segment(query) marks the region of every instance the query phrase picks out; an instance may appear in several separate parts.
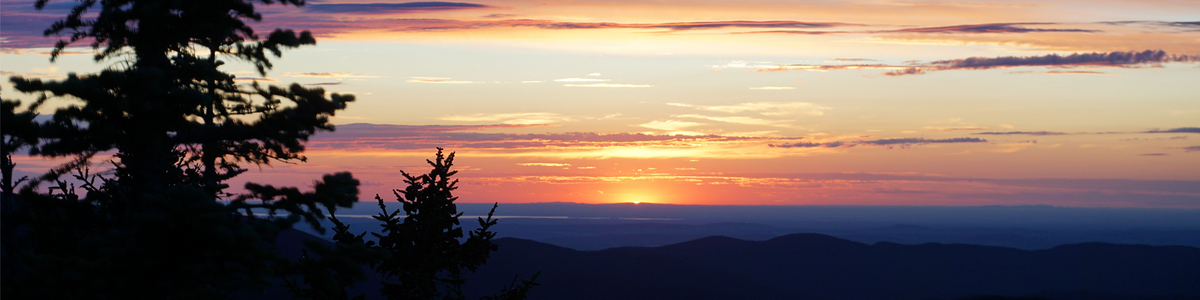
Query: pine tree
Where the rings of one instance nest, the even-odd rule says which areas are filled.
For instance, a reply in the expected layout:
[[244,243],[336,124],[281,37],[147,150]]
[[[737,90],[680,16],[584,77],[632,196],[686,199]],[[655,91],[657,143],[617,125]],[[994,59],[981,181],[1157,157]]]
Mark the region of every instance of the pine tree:
[[[278,232],[302,220],[319,230],[319,221],[338,207],[348,207],[357,200],[359,182],[348,173],[325,175],[312,192],[248,183],[248,194],[235,197],[225,192],[227,180],[246,171],[241,165],[305,162],[303,143],[314,133],[334,129],[328,120],[355,98],[293,84],[285,87],[236,84],[235,76],[220,69],[227,58],[250,62],[263,76],[272,66],[269,56],[280,57],[283,49],[316,43],[310,33],[276,30],[261,40],[245,22],[261,20],[254,4],[304,5],[302,0],[120,0],[110,1],[78,0],[69,14],[46,30],[46,35],[66,35],[55,47],[51,60],[72,44],[87,40],[98,52],[94,59],[113,65],[97,74],[70,74],[66,80],[10,79],[18,91],[41,95],[39,102],[57,97],[75,103],[57,109],[46,123],[34,123],[31,114],[16,112],[18,102],[4,102],[4,170],[11,170],[10,151],[26,146],[34,156],[71,158],[71,162],[25,184],[20,193],[11,193],[11,172],[5,172],[3,297],[7,298],[92,299],[213,299],[260,291],[271,277],[295,270],[270,245]],[[112,174],[90,173],[90,162],[115,151],[105,163],[111,165]],[[68,174],[83,184],[76,187],[58,179]],[[48,194],[38,193],[40,183],[52,183]],[[40,0],[34,5],[41,10],[48,2]]]
[[[335,217],[330,218],[335,224],[335,241],[345,245],[363,245],[388,254],[371,260],[371,267],[385,278],[381,292],[386,299],[465,299],[462,286],[466,283],[462,276],[467,271],[474,272],[488,260],[490,252],[498,250],[492,240],[497,234],[490,229],[498,222],[492,218],[498,205],[494,205],[486,219],[478,218],[478,228],[469,232],[465,239],[459,219],[464,214],[458,211],[452,192],[457,189],[458,179],[449,179],[459,171],[452,171],[454,152],[445,157],[439,147],[435,160],[425,160],[432,168],[429,173],[416,176],[401,171],[408,186],[402,190],[393,190],[394,195],[403,208],[389,211],[382,197],[375,195],[381,213],[372,218],[381,222],[381,233],[371,233],[376,241],[364,241],[365,234],[354,235]],[[535,285],[536,274],[530,278],[503,289],[498,294],[482,298],[515,300],[524,299],[528,291]]]

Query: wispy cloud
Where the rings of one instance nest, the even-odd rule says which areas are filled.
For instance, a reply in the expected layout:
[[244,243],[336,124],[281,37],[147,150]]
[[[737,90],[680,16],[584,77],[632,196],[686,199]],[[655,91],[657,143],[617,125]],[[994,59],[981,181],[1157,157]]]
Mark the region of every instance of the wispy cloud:
[[785,144],[769,144],[770,147],[783,148],[809,148],[822,147],[827,148],[850,147],[861,145],[886,146],[890,147],[893,146],[907,147],[913,145],[931,144],[952,143],[983,143],[988,141],[984,139],[967,137],[961,137],[959,138],[938,139],[916,138],[899,138],[868,140],[845,141],[819,142],[809,142],[805,141]]
[[264,82],[278,82],[278,80],[272,78],[262,77],[236,77],[232,80],[237,81],[243,81]]
[[600,83],[595,84],[566,84],[562,86],[569,87],[576,87],[599,88],[646,88],[653,87],[653,85],[639,84],[620,84]]
[[789,127],[789,122],[781,120],[772,120],[748,117],[740,116],[710,116],[694,114],[686,114],[682,115],[674,115],[673,117],[702,119],[727,123],[750,125],[774,126],[783,127]]
[[1041,32],[1099,32],[1098,30],[1072,29],[1027,28],[1018,25],[1052,25],[1057,23],[996,23],[992,24],[985,24],[963,25],[913,28],[883,31],[878,31],[874,33],[1018,33]]
[[703,110],[724,112],[727,113],[737,113],[748,112],[768,116],[796,116],[800,115],[819,116],[824,115],[824,111],[832,109],[831,108],[805,102],[754,102],[752,103],[743,103],[731,105],[717,105],[713,106],[686,104],[687,103],[667,103],[667,105],[682,107],[688,107]]
[[452,78],[444,77],[410,77],[411,79],[405,82],[416,83],[443,84],[464,84],[481,83],[483,82],[478,82],[458,80],[453,80]]
[[521,166],[528,166],[549,167],[569,167],[572,165],[568,163],[519,163],[516,165]]
[[489,8],[490,6],[472,3],[450,2],[407,2],[405,3],[311,3],[303,7],[309,12],[316,13],[341,13],[364,14],[390,14],[423,12],[438,11],[470,9]]
[[19,73],[8,71],[0,71],[0,76],[17,76],[27,78],[50,79],[59,79],[68,78],[65,76],[58,75],[46,73]]
[[936,127],[928,126],[924,129],[931,131],[949,132],[954,131],[972,131],[987,130],[990,128],[984,127]]
[[1040,72],[1040,74],[1053,75],[1114,75],[1114,74],[1102,72],[1094,71],[1073,71],[1055,70],[1053,71]]
[[935,2],[917,1],[881,1],[875,3],[891,5],[919,7],[923,6],[940,7],[951,7],[974,8],[992,9],[1003,8],[1019,8],[1042,7],[1053,6],[1049,4],[1025,4],[993,3],[963,2],[951,2],[939,1]]
[[509,113],[457,115],[441,117],[440,120],[468,122],[499,122],[505,124],[532,125],[537,124],[549,124],[573,120],[573,118],[554,113],[538,112],[533,113]]
[[602,82],[611,81],[611,79],[586,78],[564,78],[560,79],[556,79],[553,81],[558,82]]
[[963,59],[936,61],[927,64],[940,69],[984,69],[1029,66],[1050,66],[1061,67],[1086,66],[1129,67],[1151,65],[1174,62],[1195,62],[1200,61],[1200,56],[1194,55],[1173,55],[1161,50],[1147,50],[1139,52],[1077,53],[1066,55],[1053,54],[1038,56],[1009,56],[989,58],[981,57],[974,57]]
[[667,131],[677,131],[692,127],[703,125],[703,123],[692,122],[671,120],[661,121],[656,121],[640,124],[637,126],[653,129]]
[[751,87],[748,89],[755,90],[793,90],[794,88],[795,87],[774,86],[765,86],[761,87]]
[[[1169,54],[1161,50],[1147,50],[1139,52],[1075,53],[1067,55],[1051,54],[1036,56],[969,57],[962,59],[944,60],[912,65],[863,64],[851,65],[822,65],[800,64],[777,65],[757,70],[759,72],[767,72],[797,70],[816,70],[871,69],[890,70],[882,75],[896,76],[925,74],[930,71],[963,70],[983,70],[997,68],[1028,67],[1048,67],[1061,68],[1084,67],[1115,67],[1119,68],[1156,67],[1166,63],[1181,63],[1200,62],[1200,55]],[[1057,74],[1082,74],[1088,71],[1063,71]]]
[[1112,21],[1110,22],[1101,22],[1099,23],[1114,25],[1134,25],[1152,27],[1162,27],[1180,29],[1187,31],[1200,31],[1200,21],[1184,22],[1154,21]]
[[980,135],[1034,135],[1038,136],[1057,135],[1064,135],[1069,134],[1062,132],[1040,131],[1010,131],[1008,132],[989,132],[973,133]]
[[860,141],[861,144],[876,145],[911,145],[937,143],[978,143],[987,142],[987,140],[969,137],[961,137],[959,138],[937,139],[915,138],[906,138],[884,139],[864,141]]
[[562,163],[559,159],[590,158],[600,159],[617,157],[635,158],[687,157],[694,159],[702,157],[743,158],[763,158],[798,155],[794,153],[751,151],[746,150],[760,147],[769,142],[789,142],[796,139],[787,137],[756,137],[734,136],[626,133],[606,134],[582,132],[527,134],[476,132],[480,129],[517,128],[512,125],[481,125],[425,126],[362,124],[337,125],[337,131],[319,134],[308,143],[311,155],[363,156],[425,156],[427,150],[436,147],[444,147],[471,152],[472,157],[534,157],[539,160],[552,159]]
[[565,22],[542,20],[519,19],[489,22],[474,22],[467,26],[474,27],[535,27],[545,29],[665,29],[675,31],[732,28],[825,28],[843,26],[864,26],[860,24],[834,22],[810,22],[788,21],[723,21],[699,22],[636,23],[594,22]]
[[1159,129],[1146,131],[1142,133],[1200,133],[1200,127],[1181,127],[1177,128],[1162,130],[1157,130]]
[[358,73],[348,72],[286,72],[279,75],[286,77],[300,77],[323,78],[379,78],[379,76],[376,76]]
[[846,31],[846,30],[833,31],[819,30],[773,30],[753,31],[733,32],[730,34],[778,34],[811,35],[856,34],[974,34],[1003,34],[1053,32],[1080,33],[1099,33],[1099,30],[1070,28],[1030,28],[1026,25],[1059,25],[1059,23],[1038,22],[1040,23],[1005,23],[971,24],[944,26],[903,28],[899,29]]

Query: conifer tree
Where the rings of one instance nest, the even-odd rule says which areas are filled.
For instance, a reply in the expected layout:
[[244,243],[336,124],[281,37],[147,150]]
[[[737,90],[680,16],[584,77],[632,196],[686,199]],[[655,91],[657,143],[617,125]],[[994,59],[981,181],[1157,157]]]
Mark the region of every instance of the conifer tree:
[[[247,184],[248,194],[235,197],[225,192],[227,180],[245,171],[242,164],[303,163],[304,142],[315,132],[334,129],[328,120],[355,98],[295,84],[285,87],[236,84],[234,75],[220,69],[228,59],[250,62],[262,76],[272,67],[270,56],[279,57],[283,49],[316,43],[310,33],[276,30],[261,40],[246,22],[262,20],[255,4],[304,5],[303,0],[77,0],[69,14],[44,32],[66,37],[53,48],[52,61],[68,46],[85,41],[98,51],[94,59],[112,66],[98,73],[85,75],[71,74],[64,80],[12,78],[16,91],[40,95],[39,99],[60,98],[73,103],[55,110],[49,122],[35,123],[28,112],[17,113],[18,102],[4,101],[4,171],[13,169],[7,155],[20,147],[29,147],[29,154],[55,158],[69,158],[71,162],[25,184],[20,194],[11,192],[11,171],[5,173],[3,298],[84,299],[213,299],[260,291],[272,276],[282,275],[288,265],[269,244],[278,232],[303,219],[320,231],[318,221],[338,207],[348,207],[357,200],[359,182],[348,173],[325,175],[311,193],[292,188]],[[113,172],[109,174],[93,174],[89,168],[92,160],[103,160]],[[79,187],[58,179],[60,175],[70,175],[83,185]],[[48,194],[38,194],[39,184],[52,183]],[[37,0],[35,8],[44,8],[48,0]],[[110,158],[96,157],[115,152]]]
[[[402,171],[407,188],[393,190],[394,195],[403,208],[389,211],[382,197],[375,195],[381,213],[372,218],[381,222],[381,233],[371,232],[376,240],[364,241],[365,234],[354,235],[335,217],[330,218],[335,224],[335,240],[342,245],[363,245],[386,254],[370,260],[372,269],[383,276],[381,294],[388,299],[467,299],[463,293],[464,272],[474,272],[488,260],[491,252],[498,249],[492,241],[496,234],[491,228],[498,222],[493,217],[498,204],[493,206],[486,219],[477,218],[479,227],[468,233],[465,239],[459,219],[464,214],[458,211],[452,192],[457,189],[458,179],[450,180],[459,171],[452,171],[454,152],[445,157],[439,147],[435,160],[425,160],[432,168],[429,173],[415,176]],[[494,299],[517,300],[526,298],[527,292],[534,286],[537,273],[532,278],[514,282],[494,295],[486,296],[481,299]]]

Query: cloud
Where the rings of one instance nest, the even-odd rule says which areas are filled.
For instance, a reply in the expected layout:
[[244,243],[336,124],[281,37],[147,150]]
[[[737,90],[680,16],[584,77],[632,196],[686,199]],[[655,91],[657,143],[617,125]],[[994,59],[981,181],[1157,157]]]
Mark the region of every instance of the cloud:
[[1132,67],[1142,65],[1149,65],[1174,62],[1195,62],[1200,61],[1200,56],[1194,55],[1172,55],[1160,50],[1148,50],[1139,52],[1133,51],[1128,52],[1088,53],[1076,53],[1065,55],[1052,54],[1039,56],[1027,56],[1023,57],[1011,56],[989,58],[979,57],[973,57],[962,59],[935,61],[928,64],[941,70],[950,69],[984,69],[1031,66],[1075,67],[1082,66]]
[[[1144,51],[1093,53],[1075,53],[1067,55],[1052,54],[1036,56],[969,57],[962,59],[944,60],[912,65],[861,64],[847,65],[820,65],[798,64],[776,65],[756,70],[756,72],[769,72],[799,70],[815,70],[819,71],[849,69],[873,69],[890,70],[882,75],[893,76],[916,75],[924,74],[930,71],[961,70],[983,70],[997,68],[1026,67],[1046,67],[1061,68],[1084,67],[1115,67],[1119,68],[1156,67],[1166,63],[1181,63],[1200,62],[1200,55],[1169,54],[1162,50],[1146,50]],[[1060,71],[1054,74],[1094,74],[1087,71]]]
[[1048,4],[1009,4],[987,3],[965,2],[945,2],[939,1],[935,2],[915,1],[881,1],[875,3],[900,6],[910,6],[949,7],[976,8],[992,9],[1001,8],[1019,8],[1042,7],[1052,6]]
[[412,134],[440,133],[470,131],[475,131],[495,129],[513,129],[524,128],[553,127],[557,125],[541,124],[503,124],[481,125],[393,125],[383,124],[353,123],[351,124],[339,125],[335,126],[338,133],[343,136],[351,136],[359,138],[388,137],[403,133]]
[[50,79],[63,79],[68,78],[65,76],[57,75],[46,73],[17,73],[9,71],[0,71],[0,76],[15,76],[27,78]]
[[925,129],[931,131],[949,132],[954,131],[970,131],[987,130],[990,128],[984,127],[930,127],[926,126]]
[[878,61],[874,59],[856,58],[834,58],[831,60],[836,61],[854,62],[873,61]]
[[653,87],[653,85],[635,84],[611,84],[604,83],[600,84],[566,84],[562,86],[569,87],[578,87],[601,88],[644,88]]
[[315,135],[308,145],[310,149],[322,151],[367,151],[362,153],[397,153],[391,150],[427,150],[436,147],[448,147],[456,149],[523,149],[538,153],[549,151],[584,152],[600,155],[616,155],[622,157],[635,157],[648,154],[652,147],[659,147],[665,151],[682,151],[680,155],[693,154],[704,144],[739,143],[758,145],[765,141],[789,141],[796,138],[743,137],[710,135],[660,135],[637,133],[602,134],[587,132],[525,134],[477,132],[496,129],[514,129],[550,126],[535,124],[452,125],[391,125],[356,123],[336,126],[336,131]]
[[1099,22],[1103,24],[1116,25],[1139,25],[1153,27],[1161,27],[1181,29],[1185,31],[1200,31],[1200,21],[1182,22],[1152,21],[1114,21],[1112,22]]
[[562,79],[556,79],[553,81],[558,82],[602,82],[611,81],[611,79],[607,79],[585,78],[564,78]]
[[842,26],[864,26],[861,24],[829,22],[768,21],[728,21],[694,22],[641,23],[585,22],[560,22],[541,20],[509,20],[479,24],[488,27],[511,26],[509,27],[527,26],[545,29],[666,29],[674,31],[733,28],[824,28]]
[[409,13],[452,10],[490,8],[490,6],[472,3],[450,2],[408,2],[406,3],[361,3],[309,4],[304,7],[306,11],[313,13],[320,13],[324,14],[335,13],[368,14],[386,14]]
[[609,29],[663,29],[669,31],[679,31],[736,28],[824,28],[842,26],[865,26],[861,24],[831,22],[766,21],[724,21],[700,22],[633,23],[599,22],[568,22],[532,19],[521,19],[474,21],[446,20],[442,19],[399,19],[377,20],[383,23],[357,23],[351,20],[343,21],[321,19],[331,28],[385,28],[395,31],[461,30],[470,30],[474,29],[528,27],[552,30]]
[[505,124],[530,125],[539,124],[548,124],[567,121],[571,121],[572,118],[553,113],[538,112],[536,113],[511,113],[489,114],[476,114],[447,116],[439,118],[440,120],[470,122],[499,122]]
[[552,167],[568,167],[572,165],[568,163],[519,163],[516,165],[521,166],[531,166]]
[[520,15],[517,14],[491,14],[483,16],[483,18],[510,18],[515,17]]
[[709,116],[693,114],[687,114],[683,115],[676,115],[672,117],[691,118],[696,118],[728,123],[748,125],[776,126],[781,127],[788,127],[788,121],[776,120],[771,120],[747,117],[739,116],[726,116],[722,117],[716,116]]
[[264,82],[278,82],[278,80],[272,78],[260,77],[236,77],[232,80],[237,81],[245,81]]
[[1192,22],[1163,22],[1164,25],[1176,27],[1180,27],[1185,28],[1191,30],[1200,30],[1200,21],[1194,21]]
[[1097,33],[1102,31],[1096,30],[1082,29],[1030,28],[1024,27],[1020,25],[1056,25],[1060,23],[1046,23],[1006,23],[972,24],[931,27],[924,27],[882,30],[842,31],[782,30],[735,32],[730,34],[786,34],[809,35],[848,34],[996,34],[1019,33],[1056,32],[1089,33]]
[[1038,74],[1055,75],[1115,75],[1109,73],[1094,71],[1070,71],[1057,70],[1053,71],[1041,72]]
[[1034,135],[1038,136],[1055,135],[1067,135],[1068,133],[1059,132],[1041,131],[1035,131],[1031,132],[1025,131],[1012,131],[1008,132],[989,132],[973,133],[979,135]]
[[895,77],[896,76],[913,75],[917,75],[926,74],[925,70],[917,67],[908,67],[900,69],[889,71],[882,75]]
[[405,81],[412,83],[419,83],[442,84],[462,84],[483,83],[481,82],[477,82],[457,80],[452,80],[451,78],[443,77],[409,77],[413,79]]
[[842,70],[867,69],[902,70],[911,69],[916,68],[911,66],[899,66],[880,64],[828,64],[824,65],[810,64],[788,64],[784,65],[776,65],[760,66],[763,67],[754,72],[773,72],[799,70],[814,71]]
[[884,31],[878,31],[875,33],[1017,33],[1040,32],[1100,32],[1096,30],[1074,29],[1056,29],[1028,28],[1016,26],[1017,25],[1051,25],[1057,23],[996,23],[992,24],[959,25],[951,26],[914,28]]
[[1168,156],[1168,154],[1166,153],[1144,153],[1140,154],[1136,154],[1139,156]]
[[1176,128],[1164,130],[1153,130],[1145,131],[1142,133],[1200,133],[1200,127],[1179,127],[1181,128]]
[[1180,148],[1186,151],[1184,152],[1200,152],[1200,146],[1188,146],[1186,147],[1185,147]]
[[987,142],[987,140],[978,138],[966,137],[962,137],[960,138],[937,139],[915,138],[903,138],[885,139],[857,142],[861,144],[872,145],[911,145],[937,143],[976,143]]
[[814,148],[819,147],[830,148],[847,147],[851,147],[855,146],[855,144],[839,141],[833,142],[819,143],[815,142],[800,142],[785,144],[769,144],[768,147],[789,148]]
[[340,85],[344,83],[342,82],[323,82],[319,83],[308,83],[303,85],[314,86],[325,86]]
[[692,122],[671,120],[665,121],[653,121],[646,123],[637,125],[637,126],[653,129],[667,131],[678,131],[686,128],[704,125],[703,123]]
[[794,89],[794,87],[790,87],[772,86],[765,86],[763,87],[751,87],[748,89],[755,90],[790,90]]
[[301,77],[324,78],[379,78],[379,76],[375,76],[357,73],[347,72],[286,72],[281,74],[281,76],[288,77]]
[[884,146],[897,146],[906,147],[912,145],[916,145],[936,143],[978,143],[987,142],[987,140],[977,138],[961,137],[959,138],[937,139],[915,138],[898,138],[873,140],[843,141],[837,141],[820,143],[816,142],[808,142],[804,141],[800,142],[785,144],[769,144],[768,147],[785,148],[809,148],[822,147],[827,148],[850,147],[861,145]]
[[703,110],[716,111],[728,113],[736,113],[749,112],[767,116],[793,116],[800,115],[819,116],[824,115],[824,111],[832,108],[817,105],[812,103],[802,102],[754,102],[750,103],[743,103],[731,105],[720,105],[712,106],[696,105],[681,103],[667,103],[667,105],[682,107],[688,107]]

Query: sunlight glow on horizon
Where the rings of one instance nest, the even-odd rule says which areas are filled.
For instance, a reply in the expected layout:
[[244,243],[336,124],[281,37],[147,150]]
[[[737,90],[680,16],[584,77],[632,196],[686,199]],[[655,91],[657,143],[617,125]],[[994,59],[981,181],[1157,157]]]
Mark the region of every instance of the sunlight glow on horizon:
[[[320,44],[286,51],[265,77],[237,59],[225,59],[225,68],[238,76],[239,84],[303,85],[356,96],[356,100],[331,120],[337,130],[317,133],[306,144],[306,164],[259,166],[230,184],[238,188],[245,180],[302,186],[321,174],[348,171],[364,182],[362,199],[400,187],[399,171],[420,172],[436,146],[457,153],[464,201],[756,205],[1041,205],[1092,207],[1200,207],[1200,85],[1195,84],[1200,64],[1200,2],[1111,0],[1103,1],[1062,0],[1020,3],[912,1],[736,2],[705,0],[655,2],[615,0],[579,2],[469,0],[470,6],[418,1],[415,9],[336,6],[352,1],[328,0],[323,8],[264,5],[264,22],[255,24],[261,35],[273,27],[313,31]],[[30,3],[3,2],[3,75],[50,79],[95,72],[117,61],[93,62],[87,48],[73,48],[52,65],[45,54],[55,39],[39,37],[61,11],[34,11]],[[53,160],[16,156],[19,174],[35,176],[58,164]],[[0,87],[5,98],[34,100],[7,84]],[[54,99],[41,109],[44,114],[72,102]]]

